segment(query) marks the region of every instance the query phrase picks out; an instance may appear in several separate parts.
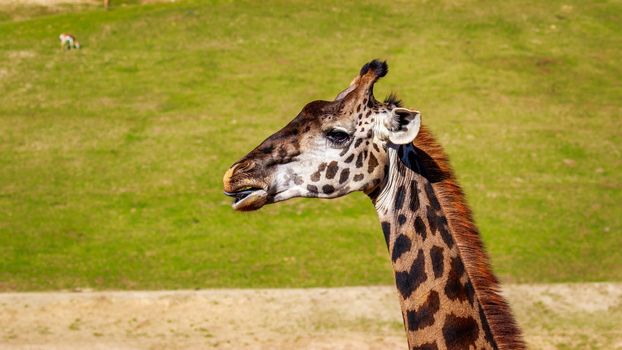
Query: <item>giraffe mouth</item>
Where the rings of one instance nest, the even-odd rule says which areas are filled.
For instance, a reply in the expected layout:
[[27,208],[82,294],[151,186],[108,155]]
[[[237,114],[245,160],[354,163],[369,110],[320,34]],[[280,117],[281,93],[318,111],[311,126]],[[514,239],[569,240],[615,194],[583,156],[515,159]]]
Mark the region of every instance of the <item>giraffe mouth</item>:
[[267,198],[268,194],[264,189],[251,187],[249,188],[244,188],[240,190],[234,192],[230,192],[224,191],[224,194],[234,198],[232,205],[233,209],[243,211],[247,211],[256,210],[260,208],[267,202]]

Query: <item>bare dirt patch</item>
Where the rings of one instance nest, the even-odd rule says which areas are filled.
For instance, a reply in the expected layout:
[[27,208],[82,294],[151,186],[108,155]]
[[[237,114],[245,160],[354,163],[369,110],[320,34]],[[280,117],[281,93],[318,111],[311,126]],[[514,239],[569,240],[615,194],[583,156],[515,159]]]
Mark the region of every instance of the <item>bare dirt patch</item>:
[[[352,287],[348,288],[174,291],[138,292],[36,293],[14,293],[0,294],[0,349],[231,349],[235,348],[256,349],[404,349],[405,343],[397,299],[393,287]],[[619,330],[622,319],[622,284],[601,284],[525,285],[510,285],[504,289],[533,349],[622,349],[622,335]]]

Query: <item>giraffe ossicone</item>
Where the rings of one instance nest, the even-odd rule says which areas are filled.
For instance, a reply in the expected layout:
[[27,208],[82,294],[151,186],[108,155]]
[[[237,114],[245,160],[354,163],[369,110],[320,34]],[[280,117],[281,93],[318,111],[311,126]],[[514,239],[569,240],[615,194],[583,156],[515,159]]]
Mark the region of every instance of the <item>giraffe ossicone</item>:
[[375,83],[389,72],[386,62],[374,60],[365,64],[349,86],[332,101],[314,101],[306,105],[292,121],[267,139],[228,169],[223,179],[225,194],[234,197],[233,208],[240,211],[256,210],[265,205],[297,197],[335,198],[356,191],[363,191],[370,197],[376,209],[391,258],[409,349],[524,349],[524,343],[507,304],[501,295],[466,202],[443,150],[421,123],[421,113],[403,107],[393,94],[382,102],[375,99],[373,89]]

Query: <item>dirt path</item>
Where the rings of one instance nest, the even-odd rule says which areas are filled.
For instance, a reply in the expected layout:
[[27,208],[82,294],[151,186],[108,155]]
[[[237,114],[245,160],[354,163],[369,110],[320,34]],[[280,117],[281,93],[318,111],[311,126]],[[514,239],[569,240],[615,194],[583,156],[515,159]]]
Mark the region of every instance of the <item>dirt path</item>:
[[[239,349],[405,349],[404,338],[397,298],[392,287],[352,287],[348,288],[314,289],[212,290],[188,291],[59,293],[22,293],[0,294],[0,349]],[[504,289],[533,349],[622,349],[622,284],[601,284],[535,285],[510,285]]]

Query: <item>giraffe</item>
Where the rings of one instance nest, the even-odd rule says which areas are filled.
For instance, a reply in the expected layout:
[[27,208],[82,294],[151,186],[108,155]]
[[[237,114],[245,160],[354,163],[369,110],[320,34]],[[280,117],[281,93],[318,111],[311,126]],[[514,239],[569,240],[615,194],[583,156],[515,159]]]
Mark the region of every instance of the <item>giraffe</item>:
[[376,209],[390,256],[409,349],[415,350],[450,349],[525,349],[521,333],[504,298],[500,295],[498,282],[492,271],[470,211],[443,150],[425,126],[421,125],[421,113],[405,108],[395,95],[391,94],[382,102],[376,100],[373,93],[374,84],[389,71],[385,61],[373,60],[363,66],[351,84],[332,101],[312,101],[291,122],[267,139],[227,170],[223,179],[225,194],[234,198],[232,208],[242,211],[257,210],[263,206],[296,197],[335,198],[356,191],[362,191],[368,195]]

